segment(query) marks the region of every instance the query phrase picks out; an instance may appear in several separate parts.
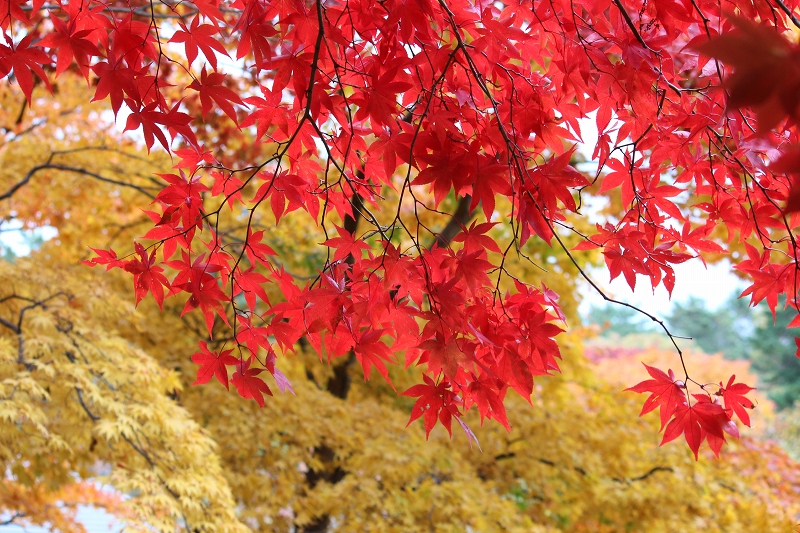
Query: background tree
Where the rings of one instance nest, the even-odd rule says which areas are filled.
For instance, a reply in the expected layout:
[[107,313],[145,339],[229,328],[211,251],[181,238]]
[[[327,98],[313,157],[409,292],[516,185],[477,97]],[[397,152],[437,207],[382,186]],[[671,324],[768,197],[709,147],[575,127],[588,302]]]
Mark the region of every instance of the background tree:
[[792,406],[800,396],[800,361],[795,355],[797,348],[794,335],[786,327],[794,318],[794,314],[790,310],[778,311],[774,323],[772,316],[767,313],[761,313],[756,316],[754,329],[748,343],[750,350],[749,356],[756,371],[768,392],[768,396],[781,409]]
[[[754,333],[756,313],[749,308],[744,300],[738,299],[738,293],[730,296],[727,301],[714,310],[709,309],[706,303],[701,299],[691,295],[686,302],[673,302],[671,310],[666,319],[670,331],[677,336],[687,338],[678,340],[680,345],[687,345],[686,339],[690,339],[698,347],[708,354],[723,353],[732,360],[751,357],[751,348],[750,341]],[[591,307],[585,319],[586,323],[600,326],[600,335],[611,335],[626,336],[643,332],[656,332],[655,324],[631,308],[612,305]]]
[[738,294],[732,295],[715,311],[708,310],[702,300],[693,296],[685,303],[675,302],[668,318],[669,327],[677,334],[686,337],[691,337],[702,350],[709,354],[724,353],[727,357],[735,359],[750,357],[750,341],[754,334],[754,327],[752,323],[754,315],[744,301],[737,298]]
[[[691,338],[690,342],[678,341],[683,346],[695,346],[708,354],[721,353],[728,359],[748,359],[759,379],[758,385],[776,405],[779,410],[792,406],[800,393],[800,362],[795,354],[797,349],[792,330],[786,328],[796,315],[789,309],[777,310],[775,320],[768,309],[752,310],[733,293],[726,302],[715,310],[708,309],[702,300],[692,297],[685,303],[676,302],[667,320],[671,331],[676,335]],[[626,308],[603,307],[591,309],[587,321],[602,326],[601,335],[631,336],[642,331],[654,331],[638,314]],[[622,339],[615,336],[615,344],[629,346],[643,343],[641,338]],[[648,339],[648,343],[655,341],[651,335]]]
[[627,307],[612,305],[606,305],[602,306],[594,305],[590,307],[586,320],[587,324],[594,324],[600,327],[600,335],[613,335],[622,336],[649,331],[653,331],[653,324],[644,316],[635,310]]

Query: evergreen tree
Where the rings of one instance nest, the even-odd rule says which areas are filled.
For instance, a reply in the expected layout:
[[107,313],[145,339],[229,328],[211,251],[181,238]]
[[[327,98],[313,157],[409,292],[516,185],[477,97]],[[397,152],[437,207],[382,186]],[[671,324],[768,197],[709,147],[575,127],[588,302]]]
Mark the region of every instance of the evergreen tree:
[[747,301],[738,299],[733,295],[718,309],[713,311],[708,309],[704,301],[697,297],[692,296],[684,303],[677,302],[673,304],[673,309],[667,320],[671,333],[684,337],[690,337],[706,354],[722,353],[727,357],[733,359],[746,358],[749,351],[748,338],[752,331],[752,319],[753,313],[747,306]]

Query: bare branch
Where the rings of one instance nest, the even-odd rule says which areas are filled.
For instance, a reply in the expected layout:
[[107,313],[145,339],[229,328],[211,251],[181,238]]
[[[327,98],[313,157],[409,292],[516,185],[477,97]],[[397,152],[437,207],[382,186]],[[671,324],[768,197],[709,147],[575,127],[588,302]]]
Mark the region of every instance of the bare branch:
[[58,170],[76,173],[96,179],[103,182],[133,189],[151,199],[156,197],[145,189],[155,188],[153,187],[143,187],[133,184],[105,177],[101,175],[82,168],[52,163],[48,159],[48,162],[34,167],[26,173],[22,179],[12,186],[4,193],[0,195],[0,201],[5,200],[13,196],[19,189],[28,184],[35,174],[42,170],[49,169]]

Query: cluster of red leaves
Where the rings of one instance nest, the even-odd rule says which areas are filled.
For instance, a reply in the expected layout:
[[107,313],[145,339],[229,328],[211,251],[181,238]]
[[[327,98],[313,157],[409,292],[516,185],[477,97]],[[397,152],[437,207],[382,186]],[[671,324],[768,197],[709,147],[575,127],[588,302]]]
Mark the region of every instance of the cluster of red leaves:
[[[724,442],[726,433],[735,438],[739,438],[739,431],[733,419],[734,414],[745,425],[750,426],[750,417],[746,410],[754,408],[754,402],[743,396],[754,389],[744,384],[735,382],[735,376],[731,376],[725,387],[720,381],[717,392],[712,395],[706,391],[711,387],[703,385],[703,394],[688,394],[685,381],[677,380],[672,370],[667,373],[644,364],[652,379],[644,381],[626,390],[650,394],[643,406],[640,417],[658,408],[661,422],[661,429],[664,433],[661,445],[671,441],[683,434],[689,447],[697,458],[699,449],[703,441],[707,441],[714,454],[718,456]],[[719,404],[718,397],[722,397],[724,404]]]
[[[369,248],[339,227],[340,236],[325,242],[333,251],[334,262],[315,283],[300,287],[281,269],[274,268],[268,259],[276,253],[261,241],[263,232],[251,233],[239,247],[252,263],[271,272],[267,278],[251,267],[244,270],[235,257],[207,242],[210,252],[190,260],[190,254],[163,263],[178,274],[169,281],[145,249],[137,243],[137,258],[120,260],[113,251],[102,251],[86,264],[122,268],[133,273],[137,303],[149,292],[161,306],[166,295],[187,294],[183,314],[199,307],[213,336],[215,315],[228,324],[222,304],[230,300],[221,287],[234,284],[233,294],[244,294],[244,309],[233,303],[237,319],[235,331],[240,356],[234,357],[232,349],[210,350],[205,341],[192,359],[199,366],[196,383],[206,383],[214,377],[227,387],[229,382],[228,366],[237,369],[231,380],[241,395],[263,404],[262,393],[272,394],[259,375],[263,369],[250,367],[264,351],[269,359],[261,364],[272,374],[282,391],[289,385],[275,365],[274,341],[286,352],[303,336],[330,361],[353,351],[367,380],[373,368],[391,385],[387,364],[398,364],[397,350],[405,352],[405,366],[425,365],[429,376],[438,376],[438,384],[425,375],[425,384],[412,387],[405,395],[420,396],[412,414],[412,421],[425,411],[426,429],[429,433],[438,418],[450,432],[450,417],[461,417],[461,410],[476,406],[482,418],[494,419],[510,430],[503,399],[509,386],[528,399],[532,395],[533,377],[558,370],[559,347],[553,339],[562,330],[551,322],[560,320],[554,294],[545,287],[538,291],[517,281],[517,292],[497,297],[485,269],[491,266],[480,243],[493,224],[481,224],[464,230],[458,239],[465,244],[458,252],[438,247],[414,258],[386,242],[384,255],[369,255],[350,265],[341,260]],[[271,306],[263,288],[267,283],[276,283],[286,299]],[[187,201],[170,216],[181,221],[192,203]],[[175,182],[173,186],[188,194],[189,184]],[[259,312],[259,303],[268,304],[267,311]],[[163,251],[168,258],[177,250]],[[166,211],[173,208],[162,199]]]
[[[728,92],[727,104],[731,109],[750,108],[756,113],[758,134],[764,136],[788,119],[790,125],[796,124],[800,117],[800,45],[790,42],[769,27],[735,16],[728,16],[729,21],[735,26],[733,30],[694,47],[702,53],[733,67],[733,72],[725,79],[723,86]],[[752,306],[765,299],[774,317],[780,295],[787,295],[786,305],[800,310],[800,303],[797,299],[797,256],[795,250],[789,249],[793,254],[794,262],[770,261],[773,250],[768,245],[761,251],[746,243],[747,258],[735,267],[753,278],[753,283],[741,295],[750,295]],[[771,173],[788,175],[789,181],[764,177],[761,186],[773,188],[775,201],[786,200],[782,211],[784,215],[800,212],[800,145],[790,132],[785,129],[777,131],[784,144],[770,166]],[[795,242],[791,229],[797,226],[797,216],[792,216],[790,221],[783,218],[784,227],[789,230],[790,242]],[[787,327],[800,327],[800,312]],[[797,338],[797,356],[800,357],[800,338]]]
[[[412,418],[423,414],[427,431],[471,407],[507,426],[502,400],[510,387],[529,398],[533,377],[557,370],[560,313],[553,293],[517,282],[509,293],[499,289],[506,261],[491,263],[490,252],[504,257],[533,237],[562,248],[570,229],[566,215],[580,212],[580,191],[596,182],[595,193],[621,199],[621,211],[599,224],[577,249],[599,248],[612,278],[622,276],[632,288],[640,275],[672,292],[675,263],[728,250],[718,228],[749,246],[738,270],[752,276],[751,303],[765,300],[774,309],[780,297],[797,308],[798,244],[792,232],[798,223],[790,180],[777,170],[794,170],[789,158],[771,167],[764,163],[798,139],[795,130],[770,131],[785,117],[797,118],[797,48],[783,41],[787,19],[777,6],[748,0],[698,1],[565,0],[492,3],[479,0],[204,0],[191,3],[81,0],[43,5],[42,0],[6,0],[0,11],[0,77],[13,77],[31,102],[35,84],[72,69],[95,85],[94,100],[109,99],[115,113],[127,108],[127,130],[139,130],[149,150],[156,142],[177,156],[179,173],[167,175],[150,216],[154,225],[128,259],[103,250],[90,263],[122,268],[133,275],[137,302],[150,292],[160,306],[169,296],[186,298],[182,313],[197,309],[204,316],[209,337],[197,355],[199,383],[215,376],[227,385],[228,367],[236,367],[232,380],[241,395],[263,401],[262,367],[286,386],[274,367],[275,345],[286,351],[303,335],[330,361],[352,351],[368,377],[374,367],[388,381],[388,366],[403,352],[406,365],[419,364],[426,377],[408,393],[418,398]],[[340,229],[323,243],[328,256],[314,282],[298,281],[278,265],[263,233],[251,227],[254,213],[268,209],[279,224],[289,212],[303,211],[328,234],[331,220],[355,220],[370,227],[366,232]],[[438,211],[453,194],[487,219],[453,241],[430,247],[440,235],[415,220],[418,211]],[[719,416],[713,402],[687,399],[669,414],[685,413],[667,434],[686,434],[694,450],[703,438],[724,439],[704,411]],[[599,168],[592,182],[569,165],[585,119],[593,116],[599,133],[593,154]],[[489,235],[499,198],[511,206],[511,216],[502,222],[502,247]],[[224,206],[244,216],[245,228],[221,227]],[[214,330],[230,326],[239,356],[231,354]],[[725,11],[764,21],[764,26],[724,18]],[[267,300],[266,285],[275,284],[284,298],[276,304]],[[239,61],[232,73],[224,72],[222,57]],[[381,191],[398,190],[401,200],[388,203]],[[709,55],[731,64],[731,77]],[[395,213],[388,224],[372,213]],[[799,2],[788,0],[779,4],[790,12]]]

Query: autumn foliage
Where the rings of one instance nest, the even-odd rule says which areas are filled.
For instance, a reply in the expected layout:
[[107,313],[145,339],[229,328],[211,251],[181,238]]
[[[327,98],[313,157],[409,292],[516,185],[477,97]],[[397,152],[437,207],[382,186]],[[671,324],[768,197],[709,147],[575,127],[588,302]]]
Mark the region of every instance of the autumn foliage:
[[[329,364],[301,337],[292,353],[276,353],[276,361],[296,396],[269,377],[271,358],[245,369],[214,361],[239,354],[219,317],[210,339],[202,311],[184,312],[187,300],[165,296],[162,309],[149,295],[136,306],[129,271],[86,268],[80,261],[96,255],[88,247],[117,249],[153,225],[141,208],[162,190],[157,177],[175,163],[165,152],[145,153],[140,137],[125,138],[108,125],[110,102],[85,103],[94,91],[81,77],[65,74],[53,82],[54,95],[34,89],[35,109],[16,84],[0,85],[0,190],[29,179],[2,202],[4,259],[0,261],[0,359],[0,521],[25,527],[42,523],[57,531],[81,532],[80,515],[75,519],[74,504],[102,506],[130,531],[287,532],[366,532],[494,531],[526,533],[672,533],[679,521],[708,532],[747,531],[786,533],[800,508],[798,466],[779,448],[760,439],[771,409],[762,389],[747,394],[759,407],[749,412],[754,428],[725,448],[725,461],[715,461],[709,447],[700,448],[698,462],[686,446],[658,446],[658,415],[637,418],[643,397],[622,390],[646,374],[640,362],[666,370],[677,361],[673,350],[631,350],[629,358],[599,358],[580,327],[559,335],[561,373],[536,381],[529,399],[509,390],[503,399],[511,433],[499,423],[480,424],[479,408],[449,418],[453,427],[471,426],[477,439],[450,438],[440,423],[426,435],[423,418],[405,428],[421,396],[397,394],[427,384],[416,366],[386,365],[395,392],[381,376],[366,382],[355,354]],[[325,256],[322,232],[305,213],[288,213],[280,225],[256,212],[254,229],[296,279],[314,279]],[[510,254],[505,265],[530,283],[557,291],[567,324],[577,324],[578,269],[570,265],[565,251],[532,237],[522,252],[539,264],[553,265],[546,271]],[[703,384],[727,373],[753,385],[746,363],[685,352],[693,377]],[[13,257],[6,246],[12,223],[59,232],[27,257]],[[275,397],[263,395],[264,407],[236,395],[235,373],[261,370]],[[280,286],[264,284],[265,301],[283,302]],[[421,222],[435,228],[439,215],[420,212]],[[230,391],[215,381],[227,369]],[[603,260],[597,251],[584,254],[594,262]],[[241,292],[236,301],[246,306],[248,293]]]
[[[180,316],[202,315],[206,336],[195,355],[198,384],[215,380],[262,405],[274,386],[289,392],[292,385],[279,369],[283,355],[306,342],[327,362],[357,360],[366,380],[376,373],[393,387],[392,366],[417,367],[422,377],[400,394],[417,399],[410,419],[422,418],[427,433],[439,422],[449,430],[470,408],[510,429],[505,404],[509,388],[529,400],[537,377],[559,372],[560,348],[555,339],[568,327],[554,290],[523,278],[516,269],[534,240],[563,250],[565,259],[581,269],[583,252],[597,249],[611,276],[673,290],[676,263],[729,252],[738,270],[749,277],[751,303],[797,308],[797,189],[794,185],[798,71],[796,46],[786,40],[796,3],[707,2],[598,0],[490,3],[455,0],[322,1],[210,0],[190,2],[6,1],[1,11],[0,75],[19,85],[30,106],[37,106],[36,92],[73,73],[90,83],[93,101],[108,100],[117,119],[150,150],[163,149],[173,156],[174,172],[162,173],[144,208],[151,222],[134,243],[98,249],[87,263],[130,273],[137,304],[150,295],[161,308],[172,298],[180,303]],[[681,360],[681,375],[649,367],[650,378],[631,389],[650,393],[642,414],[659,408],[665,443],[683,434],[694,454],[705,439],[717,453],[727,436],[738,436],[734,418],[747,425],[748,386],[721,375],[712,386],[691,379],[691,365]],[[264,228],[299,223],[304,216],[322,235],[311,276],[298,275],[268,239]],[[599,135],[590,150],[595,167],[581,174],[574,165],[592,122]],[[607,201],[598,215],[585,205],[589,201]],[[31,178],[30,174],[0,196],[6,199]]]

